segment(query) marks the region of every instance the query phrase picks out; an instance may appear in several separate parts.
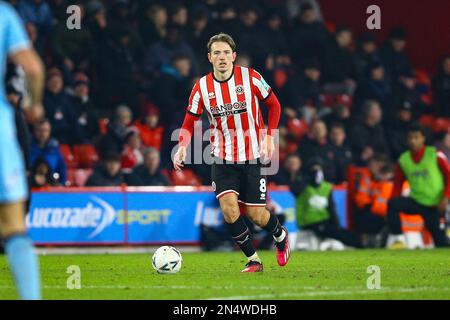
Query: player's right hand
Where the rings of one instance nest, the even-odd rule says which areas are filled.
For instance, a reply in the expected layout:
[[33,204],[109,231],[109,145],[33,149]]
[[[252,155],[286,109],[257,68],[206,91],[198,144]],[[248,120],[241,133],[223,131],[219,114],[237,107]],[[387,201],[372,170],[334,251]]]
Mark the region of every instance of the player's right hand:
[[177,151],[174,156],[173,162],[175,170],[180,171],[184,166],[184,162],[186,158],[186,147],[184,146],[179,146]]

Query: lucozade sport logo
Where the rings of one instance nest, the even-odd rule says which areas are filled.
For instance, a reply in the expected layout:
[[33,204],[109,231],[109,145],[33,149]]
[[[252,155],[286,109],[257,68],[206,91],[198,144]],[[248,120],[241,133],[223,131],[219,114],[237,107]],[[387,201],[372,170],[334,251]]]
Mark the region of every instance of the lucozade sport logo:
[[27,228],[94,228],[94,230],[89,234],[88,238],[93,238],[102,232],[107,227],[113,223],[117,214],[113,207],[105,201],[95,196],[90,196],[91,201],[88,202],[85,207],[42,207],[34,209],[27,218]]

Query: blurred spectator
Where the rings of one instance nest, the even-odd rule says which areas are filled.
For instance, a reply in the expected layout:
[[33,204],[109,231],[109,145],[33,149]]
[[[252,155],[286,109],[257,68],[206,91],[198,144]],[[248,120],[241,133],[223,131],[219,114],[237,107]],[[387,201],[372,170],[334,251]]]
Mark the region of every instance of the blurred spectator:
[[170,185],[168,178],[161,172],[160,165],[160,156],[159,151],[154,148],[150,147],[144,151],[144,162],[140,165],[135,168],[129,178],[129,185],[142,186],[166,186]]
[[282,20],[280,14],[276,12],[271,12],[267,18],[267,21],[263,30],[263,32],[265,39],[265,46],[267,47],[268,53],[274,56],[282,56],[284,59],[288,57],[289,50],[288,43],[285,30],[283,29]]
[[85,186],[119,186],[125,182],[125,178],[121,172],[121,163],[120,156],[112,153],[107,155],[101,163],[95,168],[92,174],[88,179]]
[[132,124],[133,116],[131,110],[128,106],[124,105],[119,105],[116,109],[111,121],[107,124],[107,135],[103,136],[99,143],[98,147],[100,154],[104,156],[108,154],[113,153],[120,154],[122,151],[124,138],[127,133],[128,127]]
[[294,23],[290,52],[294,63],[298,66],[305,60],[317,57],[322,64],[324,61],[324,57],[329,39],[329,33],[324,24],[318,20],[317,13],[314,8],[310,3],[306,3],[301,6],[299,15]]
[[328,114],[321,119],[324,120],[327,125],[327,127],[329,127],[334,123],[339,123],[343,125],[346,133],[350,132],[350,130],[352,127],[354,123],[353,119],[351,119],[351,108],[345,105],[341,104],[338,104],[333,107],[332,113]]
[[278,185],[288,185],[296,179],[300,174],[302,166],[302,161],[298,154],[291,154],[286,157],[283,166],[275,176],[269,178],[270,182],[272,182]]
[[[106,41],[107,35],[108,20],[107,19],[105,6],[101,2],[97,0],[93,0],[86,4],[86,22],[85,24],[88,28],[93,41],[95,46],[99,46],[100,43],[104,43]],[[101,57],[95,57],[98,59]]]
[[397,27],[391,30],[389,37],[386,42],[380,50],[380,55],[385,66],[388,74],[393,81],[399,78],[400,73],[406,70],[411,70],[412,68],[409,58],[405,51],[407,35],[405,30],[401,27]]
[[325,124],[322,120],[315,120],[311,125],[308,136],[303,139],[299,149],[300,156],[303,162],[307,163],[312,159],[321,159],[323,171],[325,175],[325,179],[332,182],[335,182],[336,178],[333,149],[328,140],[327,128]]
[[138,27],[141,37],[145,46],[148,47],[159,41],[163,40],[167,33],[166,27],[168,18],[167,11],[163,6],[156,4],[148,5],[144,8],[144,13],[140,20],[139,19]]
[[268,47],[266,37],[262,32],[259,22],[260,15],[256,6],[255,5],[247,4],[241,10],[239,17],[239,31],[236,35],[235,40],[239,45],[239,52],[243,52],[248,53],[252,61],[252,67],[259,69],[263,67],[268,53]]
[[290,189],[296,199],[296,209],[297,223],[300,229],[313,231],[317,237],[324,238],[332,238],[340,241],[346,245],[358,248],[362,247],[358,238],[351,232],[341,228],[334,201],[332,194],[332,184],[326,181],[323,172],[323,163],[320,159],[312,158],[307,164],[304,178],[296,180],[290,184]]
[[60,21],[53,29],[51,38],[52,50],[55,60],[58,65],[63,65],[68,71],[72,72],[76,69],[81,70],[87,70],[92,56],[94,52],[94,44],[89,30],[85,25],[85,11],[84,7],[80,2],[76,4],[80,8],[82,28],[78,29],[69,29],[67,26],[67,22],[65,19]]
[[224,2],[219,4],[218,13],[218,18],[216,23],[212,25],[211,35],[216,34],[223,32],[233,35],[237,34],[239,32],[239,28],[240,24],[239,23],[237,11],[233,2]]
[[442,59],[439,68],[439,72],[433,79],[433,88],[435,95],[435,102],[438,116],[445,117],[450,117],[450,55],[448,55]]
[[161,150],[162,140],[163,139],[164,127],[159,124],[159,119],[160,113],[159,109],[155,106],[149,103],[150,104],[146,104],[143,117],[135,122],[134,125],[139,132],[143,145],[147,147],[152,147],[159,151]]
[[[379,247],[382,245],[381,232],[386,224],[385,219],[387,212],[387,203],[391,195],[393,188],[392,178],[394,173],[392,165],[389,165],[386,157],[382,155],[374,155],[368,162],[369,175],[362,175],[356,183],[356,192],[354,196],[354,201],[356,208],[353,216],[355,221],[356,229],[358,232],[363,234],[363,241],[367,247]],[[378,235],[378,237],[372,237],[372,235]]]
[[142,144],[141,139],[139,135],[139,131],[135,128],[129,128],[127,133],[124,138],[124,145],[123,150],[121,156],[121,168],[124,173],[130,173],[135,167],[143,162],[143,155],[141,151]]
[[73,122],[74,129],[71,136],[71,144],[82,144],[91,143],[99,135],[98,116],[94,105],[90,98],[89,94],[90,90],[88,77],[84,73],[79,73],[74,77],[73,90],[73,95],[71,101],[74,123]]
[[[148,75],[152,75],[156,73],[164,67],[170,66],[172,60],[175,56],[184,55],[188,57],[191,65],[193,74],[198,74],[198,68],[194,52],[191,46],[183,39],[181,29],[176,26],[172,25],[168,27],[166,37],[162,40],[158,41],[146,50],[144,56],[143,69]],[[206,48],[205,53],[206,55]]]
[[172,23],[178,27],[183,31],[187,29],[188,15],[188,11],[186,7],[181,3],[176,3],[171,10],[171,15],[170,19]]
[[375,34],[371,32],[365,32],[358,38],[358,42],[357,49],[354,55],[354,65],[355,70],[356,78],[359,81],[363,80],[366,77],[368,66],[376,62],[380,62],[381,58],[378,53],[376,41]]
[[35,162],[33,167],[31,170],[29,179],[31,188],[39,188],[51,186],[60,186],[59,180],[59,176],[53,174],[47,162],[44,158],[38,158]]
[[118,101],[128,103],[132,102],[135,97],[135,94],[138,87],[136,80],[136,73],[139,69],[137,64],[138,62],[138,50],[132,39],[132,30],[125,26],[116,26],[109,29],[109,36],[105,43],[99,43],[98,52],[100,58],[97,62],[98,82],[102,84],[99,87],[100,100],[102,101],[102,107],[107,108],[113,103]]
[[189,44],[191,45],[194,52],[196,56],[196,59],[199,65],[199,71],[201,75],[210,71],[210,64],[205,53],[206,49],[206,44],[212,34],[211,31],[211,27],[209,24],[208,15],[206,11],[202,10],[197,10],[199,11],[194,12],[192,20],[192,25],[189,32],[187,36]]
[[391,121],[387,132],[389,137],[388,141],[390,146],[391,154],[393,159],[397,159],[400,155],[402,153],[407,150],[407,133],[411,125],[414,121],[413,115],[412,104],[406,100],[395,108],[395,118]]
[[449,158],[450,160],[450,128],[448,131],[443,133],[440,138],[438,138],[436,143],[435,144],[436,148],[443,153],[444,153],[448,160]]
[[381,123],[382,117],[382,110],[378,102],[371,100],[369,100],[364,103],[362,110],[362,123],[357,122],[352,129],[349,136],[350,138],[350,144],[358,165],[365,166],[370,158],[372,158],[375,153],[389,154],[389,151],[384,129]]
[[53,16],[47,1],[43,0],[20,0],[17,5],[17,9],[25,24],[31,23],[37,27],[38,33],[38,38],[45,38],[49,33],[54,21]]
[[425,111],[425,107],[422,102],[421,95],[416,85],[416,79],[414,70],[408,69],[410,70],[404,70],[399,72],[398,79],[394,84],[393,88],[392,99],[392,109],[395,110],[405,101],[408,101],[411,106],[411,111],[414,116],[418,116]]
[[316,58],[305,62],[303,66],[303,71],[301,75],[291,77],[289,82],[290,94],[290,101],[289,105],[293,106],[298,116],[302,115],[308,123],[312,119],[320,106],[320,99],[319,99],[321,91],[320,81],[321,73],[320,64]]
[[51,124],[52,128],[52,136],[56,138],[60,143],[65,144],[70,143],[72,132],[73,134],[73,108],[70,97],[64,90],[64,82],[61,71],[56,68],[52,68],[47,71],[47,80],[44,98],[44,103],[45,113]]
[[329,47],[326,51],[325,60],[323,81],[327,84],[325,87],[325,91],[331,93],[343,93],[352,95],[356,87],[354,68],[353,55],[351,51],[352,37],[352,30],[346,27],[338,27],[334,36],[334,39],[329,43]]
[[367,67],[367,73],[365,78],[361,81],[356,90],[354,100],[354,105],[358,109],[354,111],[359,111],[364,101],[368,99],[377,100],[383,108],[383,110],[388,110],[390,100],[392,91],[391,84],[387,78],[385,74],[385,70],[383,65],[378,62],[374,62]]
[[330,139],[331,149],[334,156],[335,174],[335,178],[333,182],[338,184],[342,183],[346,180],[347,174],[347,167],[353,163],[353,156],[350,148],[346,142],[346,133],[344,125],[340,123],[335,123],[330,126]]
[[184,118],[186,100],[192,88],[192,84],[190,76],[192,67],[189,57],[182,54],[174,56],[170,65],[167,65],[161,69],[161,75],[154,85],[150,93],[152,99],[156,105],[161,106],[160,110],[162,123],[167,126],[171,124],[178,124]]
[[31,145],[30,158],[31,167],[35,165],[38,159],[45,159],[51,171],[52,177],[63,185],[65,185],[66,179],[66,165],[59,149],[59,142],[51,137],[52,128],[49,120],[42,120],[34,125],[33,130],[33,137]]

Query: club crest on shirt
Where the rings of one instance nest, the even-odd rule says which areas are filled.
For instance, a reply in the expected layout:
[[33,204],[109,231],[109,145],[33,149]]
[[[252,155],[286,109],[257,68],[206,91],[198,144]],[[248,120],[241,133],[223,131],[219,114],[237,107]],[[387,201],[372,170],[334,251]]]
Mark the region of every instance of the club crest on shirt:
[[210,92],[208,93],[208,97],[211,101],[211,99],[215,99],[215,93],[214,92]]
[[236,90],[236,94],[239,95],[243,94],[244,92],[244,87],[241,85],[237,85],[235,89]]

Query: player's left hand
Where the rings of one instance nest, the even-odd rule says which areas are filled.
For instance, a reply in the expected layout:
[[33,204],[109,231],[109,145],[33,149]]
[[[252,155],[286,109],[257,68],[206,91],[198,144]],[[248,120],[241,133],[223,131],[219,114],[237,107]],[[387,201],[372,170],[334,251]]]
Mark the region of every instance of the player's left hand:
[[274,138],[270,135],[267,134],[264,139],[262,145],[262,155],[265,159],[266,160],[271,160],[272,157],[274,152],[275,147],[274,142]]
[[440,213],[444,214],[446,211],[446,209],[449,203],[449,198],[444,196],[440,202],[437,208]]

